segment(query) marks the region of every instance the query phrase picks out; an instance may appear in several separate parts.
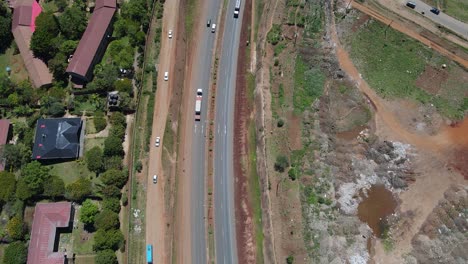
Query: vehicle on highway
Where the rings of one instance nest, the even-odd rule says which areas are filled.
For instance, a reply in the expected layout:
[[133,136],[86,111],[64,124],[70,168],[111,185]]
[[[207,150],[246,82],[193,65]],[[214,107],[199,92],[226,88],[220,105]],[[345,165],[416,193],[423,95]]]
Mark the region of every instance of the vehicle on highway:
[[167,81],[168,81],[168,72],[165,72],[164,75],[164,80]]
[[157,175],[153,175],[153,183],[156,184],[158,179],[158,176]]
[[241,2],[241,0],[236,0],[236,2],[234,12],[234,18],[238,18],[240,10]]
[[214,22],[211,27],[211,32],[214,33],[215,33],[216,28],[216,24]]
[[152,264],[153,262],[153,248],[151,244],[148,244],[147,247],[146,251],[147,261],[148,264]]
[[407,6],[413,9],[417,6],[416,5],[414,2],[409,1],[406,3],[406,7]]
[[432,7],[430,11],[431,12],[437,15],[439,15],[440,11],[440,10],[434,7]]
[[171,39],[172,39],[173,33],[172,29],[171,31],[170,29],[168,32],[168,38]]
[[158,147],[160,146],[160,137],[156,137],[155,146]]
[[202,89],[197,89],[196,97],[195,108],[195,121],[200,121],[201,117],[201,113],[202,95]]
[[207,22],[207,27],[210,27],[211,25],[211,19],[208,19]]

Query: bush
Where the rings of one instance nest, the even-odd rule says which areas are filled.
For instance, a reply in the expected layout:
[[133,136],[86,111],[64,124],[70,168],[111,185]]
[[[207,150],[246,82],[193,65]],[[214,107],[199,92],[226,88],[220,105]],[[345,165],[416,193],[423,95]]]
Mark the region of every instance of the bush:
[[79,179],[73,183],[67,186],[66,187],[65,193],[65,197],[70,200],[79,202],[83,200],[86,196],[89,196],[92,192],[92,184],[90,180],[86,178],[81,178]]
[[122,206],[127,206],[128,202],[128,198],[126,194],[126,192],[123,196],[122,194],[121,200]]
[[292,168],[290,168],[288,172],[288,174],[289,178],[293,181],[296,180],[298,175],[297,175],[298,173],[296,168],[294,167]]
[[1,172],[0,173],[0,187],[1,185],[0,192],[0,202],[6,203],[8,201],[13,198],[15,193],[16,187],[16,179],[14,174],[9,172],[3,171]]
[[106,170],[108,170],[115,169],[120,170],[123,168],[122,163],[122,158],[119,156],[112,156],[110,157],[105,157],[104,166]]
[[96,228],[96,229],[100,229],[107,230],[118,228],[120,224],[118,214],[110,210],[106,209],[105,209],[96,215],[94,224]]
[[104,184],[109,185],[114,185],[120,189],[121,188],[125,185],[128,179],[128,176],[127,171],[117,170],[113,169],[107,171],[102,174],[101,179]]
[[27,258],[27,246],[25,243],[18,241],[11,243],[5,248],[3,259],[3,264],[26,264]]
[[289,264],[293,264],[294,262],[294,257],[291,255],[289,255],[286,259],[286,263]]
[[100,147],[98,146],[93,147],[93,148],[86,152],[85,156],[85,160],[88,168],[89,170],[94,172],[99,173],[103,170],[104,165],[103,158],[103,153]]
[[94,116],[93,122],[97,133],[105,129],[107,125],[107,121],[106,120],[103,112],[101,111],[97,111]]
[[121,208],[120,204],[120,200],[116,198],[108,198],[103,200],[103,208],[112,211],[112,212],[119,213]]
[[99,209],[97,205],[93,203],[90,199],[86,199],[83,203],[81,208],[79,217],[80,221],[84,223],[86,225],[90,225],[94,224],[96,215],[99,213]]
[[124,152],[122,144],[122,139],[114,136],[112,135],[111,135],[105,140],[104,145],[104,155],[109,156],[123,156]]
[[57,176],[54,175],[45,181],[45,184],[46,188],[44,188],[44,196],[50,197],[52,200],[56,200],[58,198],[64,196],[65,184],[63,180]]
[[121,191],[119,188],[113,185],[107,185],[109,186],[104,186],[101,191],[104,198],[119,198],[120,200]]
[[277,122],[277,127],[279,127],[279,128],[284,126],[284,122],[283,119],[279,119]]
[[276,158],[276,160],[274,166],[275,170],[279,172],[284,172],[286,168],[290,167],[289,166],[289,163],[288,158],[284,155],[278,155]]
[[118,264],[118,261],[114,251],[110,249],[105,250],[99,251],[98,250],[97,254],[95,258],[95,262],[99,264]]
[[277,24],[273,24],[271,30],[268,32],[267,37],[267,41],[273,45],[274,45],[278,44],[281,39],[281,25]]
[[120,112],[115,112],[111,115],[110,119],[110,123],[113,125],[119,125],[119,124],[124,126],[125,128],[126,126],[126,118],[124,114]]
[[95,242],[92,248],[96,251],[109,249],[113,250],[117,250],[118,249],[123,245],[124,241],[124,237],[120,230],[110,230],[106,231],[102,229],[99,229],[96,233],[94,238]]
[[9,237],[15,240],[19,240],[23,239],[25,231],[25,226],[23,220],[20,215],[15,216],[9,220],[6,226],[6,230]]
[[142,162],[139,160],[138,160],[135,165],[135,170],[139,172],[141,172],[143,168]]

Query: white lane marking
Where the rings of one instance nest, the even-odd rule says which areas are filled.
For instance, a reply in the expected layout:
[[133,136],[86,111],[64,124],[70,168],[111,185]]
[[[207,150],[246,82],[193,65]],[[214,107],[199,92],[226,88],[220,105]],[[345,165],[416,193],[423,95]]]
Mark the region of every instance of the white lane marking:
[[224,128],[224,133],[227,134],[226,124]]
[[219,129],[220,131],[219,123],[218,125],[217,132],[219,135]]
[[195,124],[194,127],[194,132],[196,135],[197,131],[197,124]]

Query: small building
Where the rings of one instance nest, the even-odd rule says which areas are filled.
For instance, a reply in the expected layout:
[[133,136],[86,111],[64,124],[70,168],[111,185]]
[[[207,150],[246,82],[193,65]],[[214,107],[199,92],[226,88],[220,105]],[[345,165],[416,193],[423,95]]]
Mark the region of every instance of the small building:
[[[0,119],[0,151],[3,151],[3,146],[6,145],[11,137],[11,124],[9,120],[5,119]],[[5,167],[5,160],[6,159],[2,158],[0,160],[0,171],[4,171]],[[1,155],[2,157],[4,156],[2,155]]]
[[17,0],[10,3],[14,8],[12,23],[12,32],[17,45],[29,75],[29,77],[33,85],[37,88],[44,86],[49,86],[52,82],[53,77],[45,63],[41,60],[35,57],[30,49],[30,44],[33,33],[36,29],[35,22],[36,17],[42,12],[41,6],[34,0]]
[[61,252],[58,250],[60,233],[71,232],[73,225],[73,217],[74,211],[71,202],[58,202],[56,203],[38,203],[35,208],[33,219],[31,234],[28,252],[27,264],[62,264],[66,263],[66,257],[65,252]]
[[111,32],[111,24],[113,16],[116,10],[116,0],[96,0],[96,2],[93,14],[73,56],[71,59],[66,71],[72,78],[72,82],[79,84],[87,83],[92,80],[94,66],[100,61],[106,49],[108,42],[108,36]]
[[49,119],[38,119],[37,124],[35,138],[32,155],[32,159],[40,160],[75,159],[81,157],[83,153],[84,135],[84,124],[80,118],[51,118]]

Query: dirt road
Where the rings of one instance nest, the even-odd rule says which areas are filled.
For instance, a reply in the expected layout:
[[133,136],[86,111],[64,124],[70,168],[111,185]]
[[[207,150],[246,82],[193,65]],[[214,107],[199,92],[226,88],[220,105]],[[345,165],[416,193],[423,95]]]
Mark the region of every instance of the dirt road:
[[[165,241],[166,216],[164,214],[164,177],[161,160],[162,147],[156,148],[154,143],[157,136],[161,137],[161,142],[164,142],[164,133],[169,106],[169,100],[166,98],[171,98],[172,92],[171,80],[177,75],[173,71],[173,64],[170,60],[174,58],[175,48],[175,42],[177,34],[176,26],[178,17],[178,10],[179,0],[165,2],[164,9],[162,28],[161,48],[159,58],[157,87],[153,117],[153,122],[152,133],[150,143],[149,164],[147,180],[146,225],[146,238],[147,244],[153,244],[153,253],[154,263],[170,263],[168,241]],[[169,71],[169,81],[163,81],[163,72]],[[171,28],[175,37],[168,40],[167,33]],[[156,173],[159,178],[157,184],[153,184],[152,179]]]

